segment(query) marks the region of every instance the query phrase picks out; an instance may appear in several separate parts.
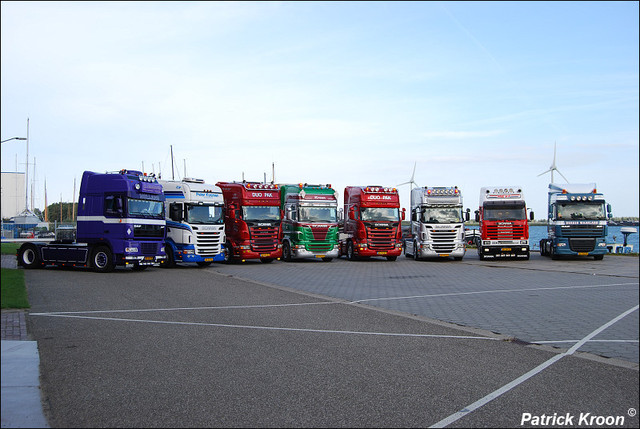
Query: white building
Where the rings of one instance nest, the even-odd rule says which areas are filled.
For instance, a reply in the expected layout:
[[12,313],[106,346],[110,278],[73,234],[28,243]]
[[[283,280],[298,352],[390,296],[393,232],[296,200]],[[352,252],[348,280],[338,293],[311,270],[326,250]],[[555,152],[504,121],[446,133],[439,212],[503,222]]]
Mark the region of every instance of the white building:
[[1,172],[1,213],[2,219],[8,219],[21,213],[26,207],[26,197],[25,176],[25,172]]

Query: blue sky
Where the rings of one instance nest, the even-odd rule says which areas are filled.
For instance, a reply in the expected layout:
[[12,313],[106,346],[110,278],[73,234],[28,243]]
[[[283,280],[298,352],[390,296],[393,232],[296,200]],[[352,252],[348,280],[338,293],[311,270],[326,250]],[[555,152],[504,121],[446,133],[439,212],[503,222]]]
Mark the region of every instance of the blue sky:
[[[421,186],[459,186],[470,210],[476,210],[481,186],[520,185],[537,218],[545,217],[548,175],[537,176],[549,168],[557,142],[557,168],[573,183],[596,183],[613,207],[614,216],[638,216],[639,17],[638,2],[393,2],[1,2],[1,139],[25,135],[29,117],[29,163],[36,157],[35,206],[43,208],[45,178],[49,202],[72,200],[74,178],[78,187],[83,170],[113,171],[125,168],[162,172],[163,179],[171,179],[170,149],[173,145],[176,179],[187,176],[219,181],[271,179],[273,162],[277,183],[331,183],[342,195],[345,185],[396,185],[408,181],[416,163],[415,182]],[[16,140],[2,144],[2,171],[25,170],[26,144]],[[400,186],[402,206],[409,208],[409,185]]]

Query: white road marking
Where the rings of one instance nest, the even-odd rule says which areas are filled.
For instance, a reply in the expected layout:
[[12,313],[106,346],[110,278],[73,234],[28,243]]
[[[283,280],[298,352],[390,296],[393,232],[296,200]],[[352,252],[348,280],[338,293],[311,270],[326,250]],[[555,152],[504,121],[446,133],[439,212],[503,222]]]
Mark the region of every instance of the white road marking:
[[215,306],[189,307],[163,308],[141,309],[126,309],[104,310],[96,310],[74,311],[68,312],[62,311],[58,312],[36,313],[30,313],[30,315],[83,314],[110,313],[150,312],[163,311],[174,311],[197,310],[239,309],[264,308],[314,305],[335,304],[340,302],[325,301],[320,302],[295,303],[287,304],[272,304],[250,305]]
[[505,289],[501,290],[497,289],[479,291],[469,292],[459,292],[435,294],[420,295],[397,297],[374,298],[351,301],[351,303],[360,303],[374,301],[380,301],[397,300],[421,298],[428,298],[452,296],[459,296],[485,294],[520,292],[541,291],[552,290],[575,289],[593,288],[617,286],[638,285],[638,281],[633,283],[621,283],[611,284],[591,285],[569,286],[548,287],[538,288],[510,289]]
[[[538,344],[543,344],[564,343],[576,343],[580,341],[581,340],[546,340],[544,341],[530,341],[531,343]],[[613,340],[591,340],[587,341],[590,343],[599,342],[624,343],[637,343],[640,341],[638,340],[617,340],[611,339]]]
[[445,427],[500,396],[532,377],[536,375],[559,360],[576,352],[578,349],[592,338],[629,314],[637,310],[640,306],[636,305],[595,330],[580,340],[566,352],[555,356],[528,372],[475,402],[429,427],[434,428],[440,428]]
[[502,341],[498,338],[474,336],[439,335],[429,334],[394,333],[384,332],[327,330],[317,329],[294,328],[267,326],[241,325],[213,323],[195,322],[164,321],[141,319],[114,318],[108,317],[83,316],[75,314],[45,313],[33,313],[33,315],[52,317],[73,318],[95,320],[115,321],[145,323],[173,325],[204,326],[229,328],[252,329],[279,331],[302,332],[319,333],[342,334],[406,337],[431,338],[454,339],[470,339],[479,340]]

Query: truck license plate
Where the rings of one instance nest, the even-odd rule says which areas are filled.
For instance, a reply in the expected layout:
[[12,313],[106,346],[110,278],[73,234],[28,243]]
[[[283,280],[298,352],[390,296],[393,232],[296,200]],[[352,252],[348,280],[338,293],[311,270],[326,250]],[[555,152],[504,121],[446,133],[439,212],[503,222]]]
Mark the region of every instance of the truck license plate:
[[510,251],[513,249],[509,248],[501,248],[501,251],[505,252],[506,251]]
[[578,255],[581,256],[588,256],[588,252],[578,252]]
[[268,253],[264,253],[260,254],[260,257],[268,257],[271,255]]
[[441,254],[438,256],[443,257],[448,257],[451,255],[447,254]]
[[205,257],[204,262],[213,262],[213,258],[206,258]]
[[389,252],[385,251],[378,251],[377,254],[380,255],[385,255]]
[[147,256],[143,259],[146,261],[153,261],[154,258],[151,256]]

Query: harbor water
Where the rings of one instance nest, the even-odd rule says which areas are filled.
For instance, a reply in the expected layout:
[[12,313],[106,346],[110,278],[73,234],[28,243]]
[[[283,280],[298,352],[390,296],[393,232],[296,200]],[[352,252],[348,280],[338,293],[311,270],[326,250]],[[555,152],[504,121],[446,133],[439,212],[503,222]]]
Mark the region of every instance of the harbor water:
[[[547,225],[530,225],[529,228],[530,244],[532,250],[539,250],[539,244],[540,240],[547,237]],[[607,238],[606,240],[607,244],[624,244],[624,236],[621,232],[622,226],[609,226]],[[633,252],[638,254],[639,248],[639,232],[640,228],[636,227],[632,227],[636,229],[636,232],[628,235],[627,244],[633,246]],[[469,229],[477,229],[477,226],[468,226]]]

